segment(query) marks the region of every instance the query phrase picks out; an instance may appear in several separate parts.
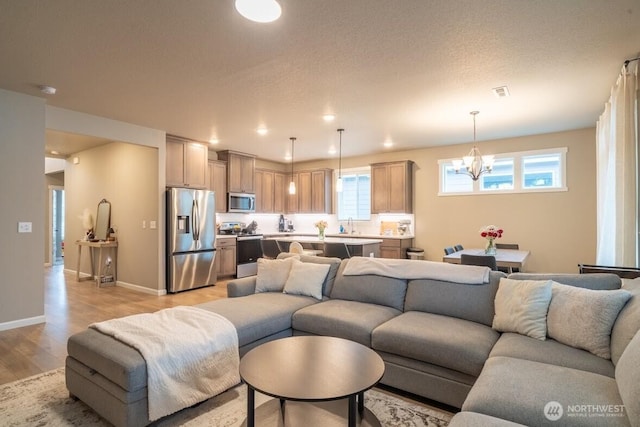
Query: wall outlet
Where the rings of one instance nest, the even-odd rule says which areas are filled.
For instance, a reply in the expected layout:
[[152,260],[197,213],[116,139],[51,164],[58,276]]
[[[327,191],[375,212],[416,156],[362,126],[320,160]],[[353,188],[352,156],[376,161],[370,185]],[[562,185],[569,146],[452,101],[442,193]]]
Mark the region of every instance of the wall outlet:
[[149,226],[150,224],[150,229],[155,229],[157,228],[157,224],[156,221],[150,221]]
[[142,223],[142,229],[146,229],[146,220],[143,220]]
[[18,225],[18,233],[31,233],[32,231],[32,222],[19,222]]

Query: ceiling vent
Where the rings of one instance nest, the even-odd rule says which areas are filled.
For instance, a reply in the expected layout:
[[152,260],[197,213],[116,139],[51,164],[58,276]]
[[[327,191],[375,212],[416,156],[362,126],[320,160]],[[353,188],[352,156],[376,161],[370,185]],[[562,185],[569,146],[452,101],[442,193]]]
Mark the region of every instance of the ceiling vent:
[[492,91],[496,97],[501,98],[510,96],[509,90],[507,86],[500,86],[502,87],[497,87],[492,89]]

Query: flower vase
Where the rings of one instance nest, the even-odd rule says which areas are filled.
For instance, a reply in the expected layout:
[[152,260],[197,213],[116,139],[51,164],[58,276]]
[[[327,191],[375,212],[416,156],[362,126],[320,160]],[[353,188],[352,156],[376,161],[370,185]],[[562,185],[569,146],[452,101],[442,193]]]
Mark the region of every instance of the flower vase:
[[324,240],[325,236],[325,230],[323,229],[318,229],[318,239],[320,240]]
[[485,254],[488,255],[496,255],[496,248],[495,244],[494,239],[488,239],[487,246],[486,244],[485,250]]

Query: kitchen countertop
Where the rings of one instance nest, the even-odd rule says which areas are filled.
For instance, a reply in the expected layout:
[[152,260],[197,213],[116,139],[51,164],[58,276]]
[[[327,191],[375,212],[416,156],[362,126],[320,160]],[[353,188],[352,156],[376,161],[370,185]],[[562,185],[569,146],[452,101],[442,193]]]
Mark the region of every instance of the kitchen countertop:
[[289,242],[297,241],[301,243],[321,243],[325,242],[332,243],[343,243],[354,246],[361,245],[377,244],[382,243],[382,239],[343,237],[331,237],[327,236],[324,240],[320,240],[317,235],[305,234],[301,234],[299,235],[270,235],[269,237],[265,236],[267,238],[275,239],[283,241],[291,241]]
[[[367,234],[360,234],[336,233],[330,234],[328,233],[324,236],[335,238],[364,239],[412,239],[415,237],[412,235],[393,235],[389,236],[385,235]],[[297,236],[317,236],[317,233],[311,233],[297,232],[283,232],[263,233],[264,237],[267,238]]]

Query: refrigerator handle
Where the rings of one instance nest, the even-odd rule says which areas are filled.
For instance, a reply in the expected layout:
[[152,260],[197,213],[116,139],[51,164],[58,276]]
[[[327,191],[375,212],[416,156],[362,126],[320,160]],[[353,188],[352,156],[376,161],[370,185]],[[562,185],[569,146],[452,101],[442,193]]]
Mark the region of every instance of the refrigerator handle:
[[199,220],[198,213],[199,213],[198,209],[197,200],[192,201],[192,231],[193,239],[196,241],[200,240],[199,239]]

